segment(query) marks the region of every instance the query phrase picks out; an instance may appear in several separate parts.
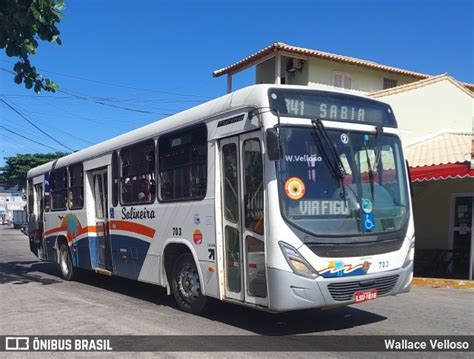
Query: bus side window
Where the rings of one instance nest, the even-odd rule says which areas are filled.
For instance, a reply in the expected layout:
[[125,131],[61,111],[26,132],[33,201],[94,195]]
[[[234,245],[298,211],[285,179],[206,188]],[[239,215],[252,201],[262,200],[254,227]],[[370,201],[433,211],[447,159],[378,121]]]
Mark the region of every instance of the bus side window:
[[67,178],[68,176],[66,167],[57,169],[52,172],[50,180],[51,184],[52,210],[64,210],[68,207],[66,205],[67,203],[67,185],[68,183]]
[[207,127],[202,124],[182,130],[163,135],[158,139],[159,157],[159,199],[162,201],[173,201],[194,200],[203,199],[207,191]]
[[132,204],[138,204],[153,203],[155,199],[155,143],[152,139],[128,147],[120,151],[121,167],[121,176],[120,180],[121,196],[121,202],[123,205]]
[[262,155],[260,143],[259,139],[250,139],[245,141],[243,146],[244,150],[244,176],[245,184],[244,188],[245,210],[245,226],[259,234],[263,235],[264,231],[264,215],[263,211],[264,207],[264,191]]
[[33,214],[34,204],[33,183],[31,179],[27,181],[28,187],[28,212],[29,214]]
[[50,202],[51,204],[50,187],[50,181],[49,172],[44,174],[44,199],[44,210],[45,212],[49,212],[51,208]]
[[119,177],[118,174],[118,154],[115,150],[112,154],[112,202],[113,206],[117,206],[118,202]]
[[70,185],[68,190],[69,204],[70,209],[83,209],[84,199],[83,174],[83,167],[81,163],[69,166],[70,181]]
[[43,185],[41,184],[36,184],[38,185],[34,185],[35,199],[35,211],[34,211],[39,221],[42,221],[44,211],[43,192]]

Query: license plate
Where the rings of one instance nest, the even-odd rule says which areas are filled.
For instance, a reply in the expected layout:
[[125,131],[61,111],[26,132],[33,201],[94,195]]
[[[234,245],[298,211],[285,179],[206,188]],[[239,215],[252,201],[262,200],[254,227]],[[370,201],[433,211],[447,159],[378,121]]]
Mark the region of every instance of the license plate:
[[359,291],[354,294],[354,299],[355,303],[359,303],[367,301],[376,299],[377,297],[377,289],[369,289],[371,290]]

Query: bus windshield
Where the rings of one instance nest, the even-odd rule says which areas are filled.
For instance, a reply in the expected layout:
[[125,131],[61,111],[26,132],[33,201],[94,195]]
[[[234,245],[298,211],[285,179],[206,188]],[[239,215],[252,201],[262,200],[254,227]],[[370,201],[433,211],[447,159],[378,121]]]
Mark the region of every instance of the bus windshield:
[[354,131],[326,129],[327,141],[317,134],[317,129],[310,127],[281,127],[281,135],[283,151],[283,158],[276,163],[280,200],[283,215],[287,221],[299,228],[315,236],[354,236],[378,234],[401,230],[406,224],[408,219],[408,197],[404,162],[402,156],[400,140],[396,136],[382,133],[378,134]]

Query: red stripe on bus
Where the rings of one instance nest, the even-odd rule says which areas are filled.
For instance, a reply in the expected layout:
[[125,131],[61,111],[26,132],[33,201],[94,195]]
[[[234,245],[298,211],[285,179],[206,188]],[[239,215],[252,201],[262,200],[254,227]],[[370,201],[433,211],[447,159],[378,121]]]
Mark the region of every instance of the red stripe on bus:
[[141,224],[130,222],[117,220],[113,220],[109,222],[109,228],[113,230],[120,230],[132,232],[140,234],[148,237],[153,238],[156,232],[156,230],[150,227]]
[[62,227],[57,227],[49,230],[44,233],[45,237],[46,236],[50,234],[56,233],[57,232],[66,231],[66,226],[60,226]]
[[79,235],[86,233],[93,232],[97,232],[97,227],[95,226],[86,226],[88,227],[81,228],[81,229],[78,234]]
[[[156,232],[156,230],[150,227],[149,227],[136,223],[124,221],[114,220],[109,222],[109,228],[115,230],[120,230],[127,231],[143,235],[148,237],[153,238]],[[67,226],[61,226],[49,230],[44,233],[45,237],[46,236],[60,232],[67,232]],[[81,228],[75,237],[86,233],[93,232],[97,232],[97,226],[89,226]]]

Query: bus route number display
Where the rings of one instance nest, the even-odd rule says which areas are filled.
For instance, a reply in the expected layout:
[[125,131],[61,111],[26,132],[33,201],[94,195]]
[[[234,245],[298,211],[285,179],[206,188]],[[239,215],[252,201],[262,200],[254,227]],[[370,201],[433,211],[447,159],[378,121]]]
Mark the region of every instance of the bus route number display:
[[273,110],[278,110],[279,114],[289,116],[317,118],[323,120],[328,120],[372,124],[396,127],[395,119],[389,106],[379,102],[361,97],[347,94],[333,93],[315,90],[292,90],[270,89],[270,105]]
[[[365,109],[349,106],[329,104],[325,103],[321,103],[319,106],[319,119],[329,119],[347,121],[356,121],[365,122]],[[305,114],[304,110],[305,104],[304,100],[286,99],[285,100],[288,114],[291,114],[299,116],[304,116]]]

